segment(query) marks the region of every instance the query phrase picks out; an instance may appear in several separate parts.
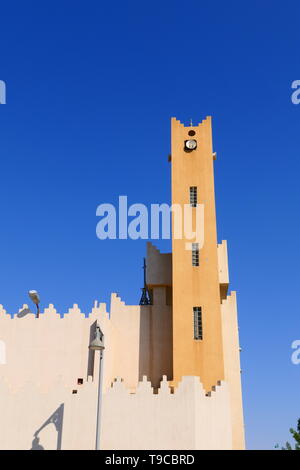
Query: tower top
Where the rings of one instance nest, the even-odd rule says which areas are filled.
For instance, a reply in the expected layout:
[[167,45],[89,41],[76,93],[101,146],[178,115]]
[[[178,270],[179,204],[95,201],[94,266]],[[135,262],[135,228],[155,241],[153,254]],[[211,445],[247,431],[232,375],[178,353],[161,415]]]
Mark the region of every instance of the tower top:
[[207,116],[201,120],[200,120],[194,124],[192,118],[189,119],[189,123],[190,124],[186,125],[178,119],[175,117],[171,117],[171,121],[178,123],[176,124],[185,128],[193,127],[196,128],[208,122],[211,122],[212,118],[210,115]]

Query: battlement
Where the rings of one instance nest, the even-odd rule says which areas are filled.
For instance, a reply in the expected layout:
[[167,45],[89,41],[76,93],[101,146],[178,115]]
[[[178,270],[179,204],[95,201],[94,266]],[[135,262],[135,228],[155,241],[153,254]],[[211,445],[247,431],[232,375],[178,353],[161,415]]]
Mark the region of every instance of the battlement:
[[[107,308],[106,303],[100,303],[96,300],[92,309],[91,312],[87,313],[82,312],[79,306],[75,303],[64,313],[59,313],[53,304],[49,304],[47,308],[46,306],[40,313],[39,319],[44,321],[48,318],[55,318],[60,319],[72,317],[84,318],[88,318],[100,316],[105,315],[109,315]],[[27,304],[23,304],[23,306],[15,313],[9,313],[0,303],[0,321],[7,319],[31,319],[36,318],[36,313],[30,309],[30,308]],[[117,298],[117,294],[112,293],[112,299]]]
[[[118,377],[103,395],[101,426],[101,449],[108,449],[230,449],[232,445],[228,387],[225,382],[221,382],[211,396],[207,396],[198,377],[187,376],[182,378],[175,393],[171,393],[166,377],[163,377],[159,391],[155,394],[146,376],[139,384],[135,393],[129,391]],[[2,425],[0,429],[0,441],[5,449],[80,449],[93,449],[95,434],[95,418],[97,399],[97,381],[89,380],[76,387],[65,387],[62,381],[57,379],[47,391],[42,390],[36,381],[27,381],[19,390],[12,390],[5,381],[0,380],[0,413],[2,417]],[[16,427],[10,424],[22,421],[22,432],[16,432]]]
[[199,124],[190,124],[186,126],[185,124],[175,117],[172,117],[171,119],[172,123],[173,123],[184,128],[188,128],[192,129],[194,128],[198,128],[205,123],[210,123],[212,118],[210,117],[212,116],[207,116],[201,121],[197,123]]

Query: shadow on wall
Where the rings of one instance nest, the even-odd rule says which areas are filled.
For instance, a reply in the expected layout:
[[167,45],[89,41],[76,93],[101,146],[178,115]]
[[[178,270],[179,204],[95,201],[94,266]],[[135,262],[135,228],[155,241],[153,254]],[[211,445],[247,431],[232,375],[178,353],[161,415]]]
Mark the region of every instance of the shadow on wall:
[[57,432],[57,443],[56,450],[61,450],[62,436],[63,421],[64,413],[64,404],[62,403],[57,409],[45,422],[34,434],[34,437],[32,442],[32,446],[31,450],[44,450],[44,448],[40,443],[40,439],[38,436],[41,431],[50,424],[54,424],[55,428]]
[[28,314],[32,314],[31,310],[28,308],[23,308],[17,315],[18,318],[21,318],[27,315]]
[[153,375],[153,354],[152,341],[153,333],[152,310],[152,306],[140,306],[140,318],[139,341],[139,381],[143,381],[143,376],[146,376],[151,383],[152,387],[154,384],[152,383]]
[[161,303],[158,306],[154,305],[140,306],[140,317],[139,346],[139,382],[143,381],[143,375],[147,377],[155,391],[160,388],[162,378],[165,374],[168,380],[173,380],[173,365],[172,342],[172,311],[170,305]]

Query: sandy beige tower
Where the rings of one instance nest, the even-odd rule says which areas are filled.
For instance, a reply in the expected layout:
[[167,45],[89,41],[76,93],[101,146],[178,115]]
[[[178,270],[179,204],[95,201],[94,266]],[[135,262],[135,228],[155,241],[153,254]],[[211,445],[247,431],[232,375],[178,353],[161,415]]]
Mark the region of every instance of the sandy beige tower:
[[214,181],[214,162],[216,155],[213,149],[212,138],[211,117],[207,117],[197,126],[185,126],[175,118],[172,118],[172,142],[171,146],[172,184],[172,205],[191,206],[193,225],[193,230],[196,231],[196,212],[201,204],[204,213],[202,223],[203,241],[193,243],[188,250],[186,237],[176,238],[175,221],[176,217],[173,213],[172,262],[173,305],[173,383],[176,387],[184,375],[199,376],[206,392],[211,391],[219,381],[224,380],[229,383],[230,390],[234,448],[244,448],[244,437],[240,371],[239,345],[235,298],[235,293],[227,297],[228,286],[227,247],[225,240],[218,246],[217,239]]

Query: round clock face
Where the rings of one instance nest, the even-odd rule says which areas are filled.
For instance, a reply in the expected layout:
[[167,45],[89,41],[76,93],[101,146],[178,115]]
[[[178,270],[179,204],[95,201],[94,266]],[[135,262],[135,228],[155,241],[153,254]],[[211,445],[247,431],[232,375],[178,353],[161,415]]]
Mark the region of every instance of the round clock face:
[[197,143],[196,140],[192,139],[193,140],[187,140],[185,143],[186,148],[190,150],[192,150],[196,148],[197,147]]

